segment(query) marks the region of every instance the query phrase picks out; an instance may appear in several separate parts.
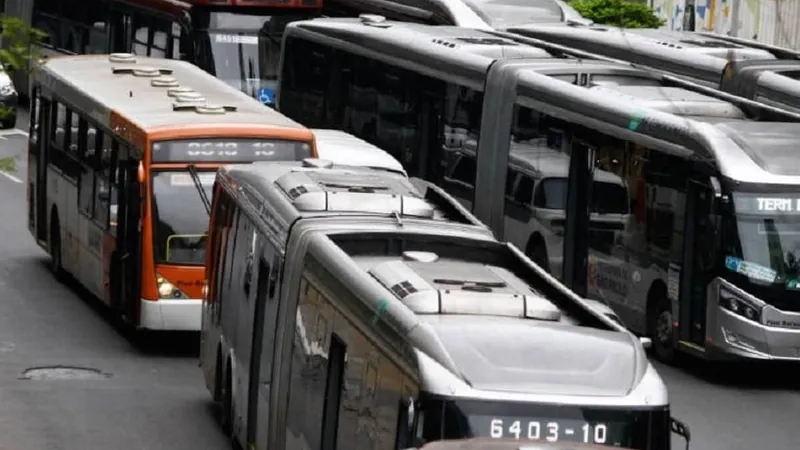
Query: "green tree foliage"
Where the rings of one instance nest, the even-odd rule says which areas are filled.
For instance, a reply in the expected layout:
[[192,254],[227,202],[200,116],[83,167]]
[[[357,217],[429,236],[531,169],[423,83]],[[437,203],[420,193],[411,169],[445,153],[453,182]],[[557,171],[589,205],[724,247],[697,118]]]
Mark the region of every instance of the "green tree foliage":
[[31,44],[42,41],[46,37],[45,33],[28,25],[21,19],[14,17],[4,15],[0,17],[0,37],[2,40],[2,49],[0,49],[0,61],[9,71],[28,70],[30,61],[37,57]]
[[584,17],[593,21],[596,23],[625,28],[657,28],[664,24],[665,20],[657,17],[653,9],[643,3],[623,0],[573,0],[569,4],[579,13]]
[[[11,75],[16,71],[30,69],[30,62],[35,60],[38,56],[35,51],[36,47],[32,46],[33,43],[40,42],[46,37],[45,33],[28,25],[22,20],[16,17],[2,15],[0,18],[0,63],[5,71]],[[3,118],[10,113],[0,107],[0,118]],[[26,88],[25,87],[17,86],[17,90]]]

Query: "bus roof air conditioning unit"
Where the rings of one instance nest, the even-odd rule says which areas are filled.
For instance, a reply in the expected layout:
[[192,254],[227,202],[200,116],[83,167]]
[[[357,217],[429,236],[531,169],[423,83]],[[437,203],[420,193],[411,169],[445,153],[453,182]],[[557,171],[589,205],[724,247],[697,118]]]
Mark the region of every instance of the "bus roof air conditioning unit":
[[505,269],[478,263],[459,261],[424,260],[420,261],[404,255],[403,260],[384,262],[370,269],[369,273],[416,314],[448,314],[517,317],[548,321],[560,321],[562,312],[547,299],[534,293],[524,282]]

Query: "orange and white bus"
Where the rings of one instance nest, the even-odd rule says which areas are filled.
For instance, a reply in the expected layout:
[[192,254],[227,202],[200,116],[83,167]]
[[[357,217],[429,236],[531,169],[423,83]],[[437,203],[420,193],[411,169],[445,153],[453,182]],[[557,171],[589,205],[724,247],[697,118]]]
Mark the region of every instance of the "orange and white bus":
[[28,180],[29,228],[39,245],[50,253],[52,270],[57,277],[68,274],[140,330],[200,330],[208,210],[216,171],[222,164],[261,161],[298,160],[317,156],[312,132],[188,62],[121,54],[54,57],[36,67],[33,74]]

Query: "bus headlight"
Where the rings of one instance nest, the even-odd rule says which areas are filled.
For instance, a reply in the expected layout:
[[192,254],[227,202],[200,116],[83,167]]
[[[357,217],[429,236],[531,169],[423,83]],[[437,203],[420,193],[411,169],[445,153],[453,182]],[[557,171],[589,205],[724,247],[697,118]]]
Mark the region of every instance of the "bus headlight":
[[188,297],[179,289],[159,274],[156,274],[157,287],[159,296],[159,298],[164,299],[187,299]]
[[756,322],[760,322],[761,314],[761,308],[745,300],[726,290],[721,288],[719,291],[719,302],[720,306],[731,312],[749,320]]

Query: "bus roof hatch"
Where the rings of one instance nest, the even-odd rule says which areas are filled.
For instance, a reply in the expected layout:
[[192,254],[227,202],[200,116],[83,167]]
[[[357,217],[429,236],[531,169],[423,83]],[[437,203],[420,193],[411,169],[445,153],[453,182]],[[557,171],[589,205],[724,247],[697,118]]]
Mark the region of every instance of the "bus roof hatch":
[[315,168],[297,168],[277,179],[274,184],[287,195],[298,210],[304,211],[365,213],[434,218],[435,210],[433,206],[420,196],[409,181],[400,177],[387,177],[367,172],[330,168],[323,169]]

